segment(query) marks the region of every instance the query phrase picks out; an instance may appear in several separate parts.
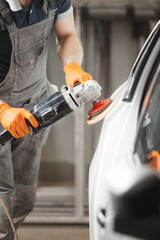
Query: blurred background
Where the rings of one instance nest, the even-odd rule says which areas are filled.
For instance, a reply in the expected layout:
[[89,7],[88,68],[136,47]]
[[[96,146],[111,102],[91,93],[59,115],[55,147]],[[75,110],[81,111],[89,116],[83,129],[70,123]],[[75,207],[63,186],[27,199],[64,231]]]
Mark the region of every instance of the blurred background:
[[[77,239],[89,239],[88,220],[88,176],[89,166],[95,151],[101,131],[102,122],[90,126],[85,123],[87,113],[92,106],[87,104],[76,112],[72,113],[59,121],[52,126],[49,137],[42,153],[41,163],[39,175],[39,182],[35,207],[33,212],[27,218],[19,231],[22,240],[30,239],[28,233],[39,231],[39,236],[37,239],[41,240],[40,236],[44,238],[55,240],[62,239],[67,240],[72,238]],[[127,80],[129,73],[136,58],[141,48],[150,32],[157,22],[160,17],[160,0],[72,0],[74,10],[77,32],[81,40],[84,50],[84,54],[83,69],[89,72],[93,77],[102,87],[102,99],[110,96],[114,90]],[[57,85],[59,89],[65,84],[62,66],[56,54],[56,50],[55,37],[53,32],[50,42],[48,58],[48,77],[51,83]]]

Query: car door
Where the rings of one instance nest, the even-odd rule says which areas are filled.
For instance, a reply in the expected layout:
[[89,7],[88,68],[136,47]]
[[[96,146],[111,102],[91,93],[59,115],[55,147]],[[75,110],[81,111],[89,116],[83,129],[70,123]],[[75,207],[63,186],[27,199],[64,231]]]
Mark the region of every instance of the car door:
[[[159,224],[160,214],[159,208],[160,200],[160,106],[159,108],[160,100],[160,56],[158,57],[149,79],[149,83],[144,93],[141,106],[137,131],[137,135],[135,143],[135,148],[132,157],[133,161],[139,163],[134,166],[120,167],[112,170],[108,179],[108,185],[111,204],[109,209],[110,215],[107,220],[104,215],[108,209],[100,209],[97,215],[97,219],[101,229],[99,237],[100,240],[131,240],[135,239],[160,240],[160,234]],[[114,178],[118,176],[118,179]]]

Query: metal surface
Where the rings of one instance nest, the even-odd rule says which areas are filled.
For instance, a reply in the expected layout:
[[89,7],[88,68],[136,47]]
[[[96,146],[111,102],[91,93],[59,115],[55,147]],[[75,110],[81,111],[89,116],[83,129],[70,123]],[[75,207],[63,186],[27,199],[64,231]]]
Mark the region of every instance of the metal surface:
[[70,107],[70,108],[74,110],[74,111],[85,102],[93,102],[98,99],[101,94],[101,86],[94,80],[90,80],[83,83],[79,84],[74,87],[71,86],[67,87],[65,86],[61,88],[61,91],[67,103]]

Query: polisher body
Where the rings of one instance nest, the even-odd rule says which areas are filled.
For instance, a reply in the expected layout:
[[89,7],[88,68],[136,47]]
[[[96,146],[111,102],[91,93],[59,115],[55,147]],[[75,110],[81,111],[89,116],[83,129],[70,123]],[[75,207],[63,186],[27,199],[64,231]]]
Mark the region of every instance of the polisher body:
[[[101,93],[101,88],[97,81],[93,80],[88,81],[81,84],[77,84],[73,87],[69,86],[62,86],[60,91],[57,92],[52,95],[48,98],[43,101],[39,104],[35,106],[33,110],[30,111],[38,122],[38,127],[35,129],[27,119],[26,122],[30,129],[33,135],[36,134],[52,124],[57,121],[61,119],[70,113],[77,110],[80,106],[81,107],[84,102],[94,102],[100,97]],[[11,140],[14,138],[11,134],[11,133],[6,130],[4,130],[0,135],[0,144],[4,145],[7,141]]]

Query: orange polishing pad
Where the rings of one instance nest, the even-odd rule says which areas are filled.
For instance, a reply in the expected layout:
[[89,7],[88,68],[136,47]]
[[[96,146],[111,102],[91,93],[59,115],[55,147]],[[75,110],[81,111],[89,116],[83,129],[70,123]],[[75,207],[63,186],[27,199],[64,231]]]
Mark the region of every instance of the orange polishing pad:
[[98,122],[104,118],[111,110],[114,107],[118,100],[118,98],[114,98],[113,100],[108,98],[109,99],[102,100],[98,99],[97,101],[93,102],[93,107],[90,111],[89,109],[88,115],[89,115],[86,120],[87,124],[93,124]]

